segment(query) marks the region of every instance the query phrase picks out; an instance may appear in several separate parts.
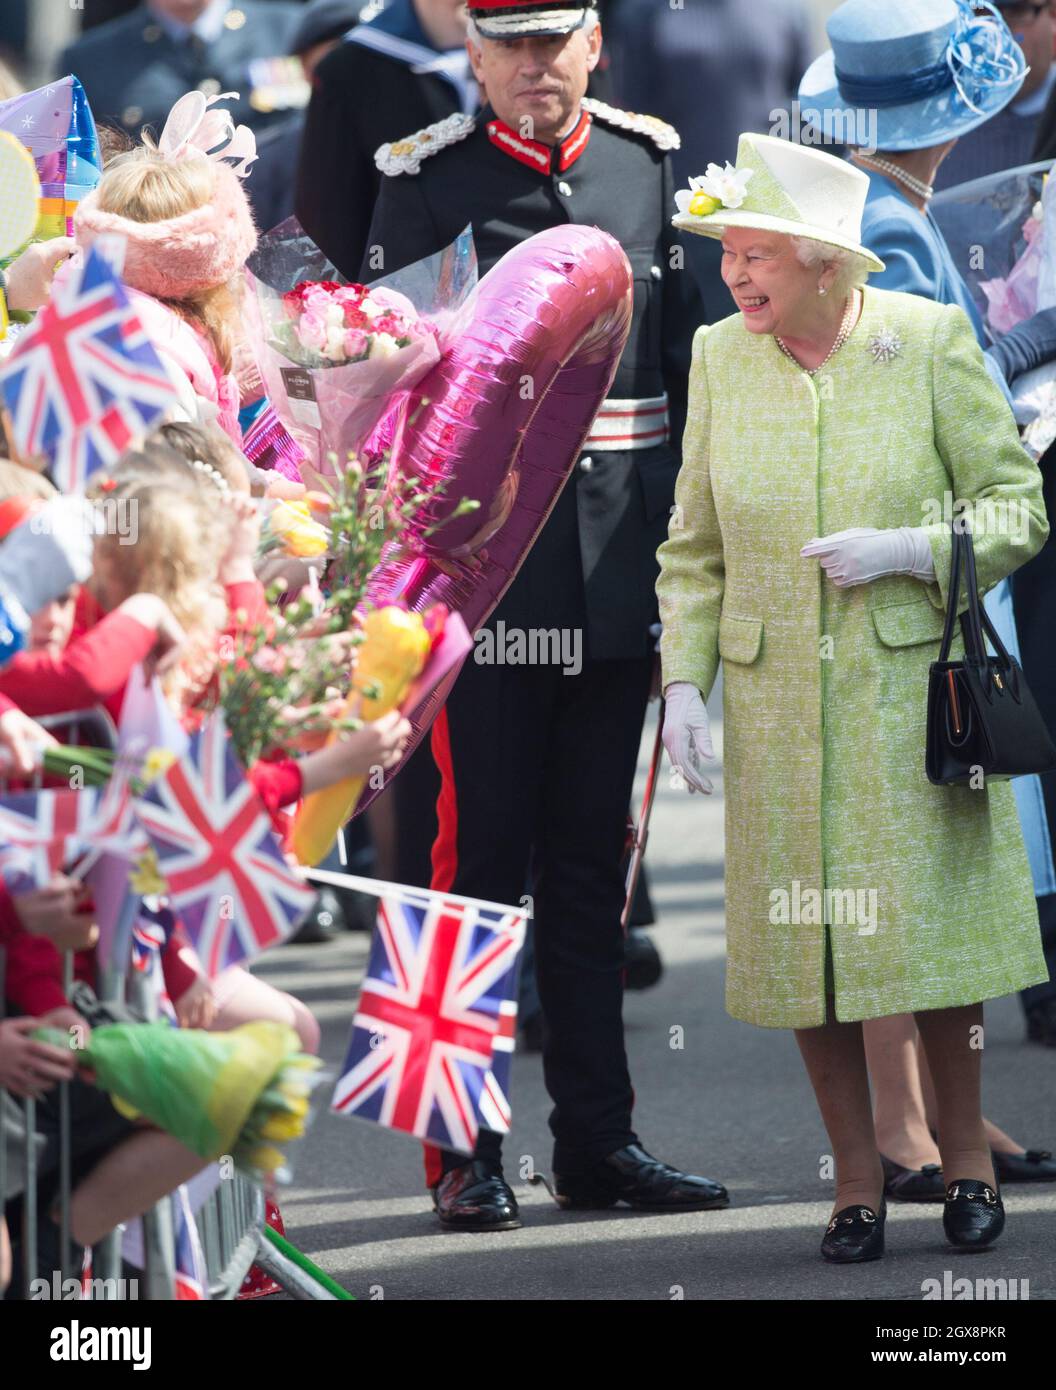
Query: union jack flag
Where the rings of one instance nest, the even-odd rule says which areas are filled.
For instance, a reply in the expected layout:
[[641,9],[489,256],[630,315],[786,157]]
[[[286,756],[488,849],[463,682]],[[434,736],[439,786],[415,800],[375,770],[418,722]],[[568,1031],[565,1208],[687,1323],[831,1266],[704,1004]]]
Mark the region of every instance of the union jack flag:
[[525,910],[408,888],[402,895],[381,897],[369,966],[353,1025],[348,1054],[331,1103],[332,1111],[367,1119],[445,1148],[472,1153],[480,1125],[503,1132],[509,1129],[510,1111],[504,1086],[495,1075],[496,1065],[507,1074],[516,1028],[516,978],[526,919]]
[[82,493],[91,475],[114,460],[171,406],[176,390],[131,304],[127,292],[107,260],[92,247],[80,272],[74,272],[54,288],[51,298],[19,340],[0,373],[0,382],[12,419],[15,442],[26,456],[45,454],[51,462],[54,481],[63,492]]
[[153,972],[153,966],[166,947],[168,936],[165,926],[144,908],[133,926],[131,967],[140,974],[147,974]]
[[153,992],[153,1001],[157,1008],[158,1016],[178,1026],[177,1014],[165,985],[162,957],[175,926],[175,918],[170,909],[160,906],[153,908],[144,900],[140,905],[131,933],[131,968]]
[[175,1295],[177,1301],[198,1301],[207,1299],[208,1280],[205,1260],[187,1186],[181,1185],[172,1195],[175,1253]]
[[159,870],[167,884],[164,896],[179,916],[210,977],[286,938],[314,900],[314,893],[288,867],[265,806],[237,763],[221,715],[213,714],[191,739],[187,755],[154,781],[144,795],[136,799],[136,813],[157,854]]
[[93,789],[74,790],[62,788],[20,793],[0,799],[0,874],[11,892],[22,892],[46,886],[71,858],[80,853],[90,844],[97,813],[98,793]]

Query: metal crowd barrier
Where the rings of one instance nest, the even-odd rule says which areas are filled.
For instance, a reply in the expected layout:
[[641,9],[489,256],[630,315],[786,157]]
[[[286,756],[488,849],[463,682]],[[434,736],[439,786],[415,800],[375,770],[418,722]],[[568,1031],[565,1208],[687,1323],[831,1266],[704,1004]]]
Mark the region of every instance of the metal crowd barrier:
[[[326,1300],[348,1296],[318,1270],[313,1274],[282,1251],[266,1231],[264,1192],[243,1175],[225,1179],[195,1215],[206,1268],[208,1299],[233,1300],[252,1265],[259,1265],[293,1297]],[[166,1198],[143,1216],[143,1278],[139,1284],[149,1300],[175,1299],[175,1234],[171,1202]],[[38,1270],[38,1154],[35,1142],[36,1102],[28,1098],[20,1103],[26,1133],[22,1192],[22,1289],[27,1298]],[[60,1214],[60,1279],[81,1279],[81,1269],[72,1268],[69,1205],[71,1201],[72,1139],[68,1082],[58,1085],[58,1210]],[[68,744],[116,748],[114,724],[103,710],[90,708],[37,721]],[[121,1232],[115,1229],[92,1248],[92,1297],[118,1297],[122,1289]],[[158,999],[152,983],[142,979],[128,980],[114,972],[99,993],[106,1001],[128,1002],[150,1019],[158,1016]],[[0,1124],[0,1201],[7,1194],[7,1135]],[[63,953],[63,976],[65,992],[74,984],[74,953]],[[0,946],[0,1020],[6,1007],[6,959]],[[0,1116],[8,1104],[7,1091],[0,1090]],[[0,794],[7,790],[7,782],[0,770]],[[42,1270],[50,1283],[51,1270]],[[39,788],[41,776],[30,787]]]
[[[195,1215],[206,1267],[206,1297],[212,1300],[234,1300],[251,1265],[258,1264],[295,1299],[329,1300],[346,1296],[319,1271],[316,1277],[281,1250],[267,1235],[264,1194],[259,1186],[239,1174],[222,1182]],[[171,1201],[166,1197],[142,1217],[144,1269],[140,1286],[148,1300],[170,1300],[176,1298],[175,1235]],[[20,1104],[26,1134],[23,1170],[21,1237],[23,1292],[26,1297],[41,1273],[50,1283],[53,1271],[40,1271],[37,1266],[39,1181],[37,1168],[36,1101],[26,1098]],[[72,1268],[70,1213],[72,1148],[69,1083],[62,1082],[57,1091],[59,1119],[59,1277],[81,1279],[82,1270]],[[38,720],[67,743],[115,748],[115,728],[104,711],[95,708]],[[126,1284],[122,1282],[121,1231],[116,1229],[91,1250],[92,1297],[119,1297]],[[149,1019],[158,1017],[158,1000],[151,982],[111,974],[99,994],[110,1002],[129,1002]],[[0,1200],[6,1200],[8,1166],[6,1129],[0,1122]],[[63,952],[64,989],[68,993],[73,983],[73,952]],[[5,1017],[5,952],[0,946],[0,1021]],[[0,1089],[0,1116],[8,1105],[8,1094]],[[7,780],[0,770],[0,795],[7,791]],[[42,778],[38,775],[30,789],[39,788]]]

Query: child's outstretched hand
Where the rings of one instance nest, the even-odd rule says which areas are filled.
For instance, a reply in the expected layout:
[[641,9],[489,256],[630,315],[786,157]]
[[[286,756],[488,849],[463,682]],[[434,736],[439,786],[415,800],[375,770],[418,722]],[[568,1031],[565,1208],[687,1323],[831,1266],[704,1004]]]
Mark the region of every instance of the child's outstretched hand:
[[324,747],[300,759],[303,793],[307,795],[350,777],[366,776],[377,766],[388,771],[400,760],[413,730],[409,721],[395,710],[367,724],[360,730],[345,735]]
[[220,562],[218,580],[223,585],[253,581],[256,577],[254,569],[254,560],[259,546],[261,525],[258,507],[252,497],[239,493],[230,492],[223,495],[220,499],[230,527],[228,547]]
[[52,734],[17,707],[10,707],[0,715],[0,767],[7,763],[17,777],[28,778],[41,766],[42,755],[46,746],[57,745],[57,741]]
[[180,1027],[192,1029],[208,1029],[216,1016],[216,1003],[211,982],[207,976],[202,974],[173,1002]]
[[119,610],[157,634],[157,641],[143,664],[148,681],[155,676],[162,676],[176,665],[180,659],[186,636],[185,631],[165,601],[158,595],[146,591],[130,596],[119,605]]
[[42,1019],[33,1017],[20,1017],[0,1022],[0,1089],[5,1089],[20,1097],[37,1099],[58,1082],[71,1079],[76,1069],[76,1053],[29,1037],[30,1033],[42,1025]]

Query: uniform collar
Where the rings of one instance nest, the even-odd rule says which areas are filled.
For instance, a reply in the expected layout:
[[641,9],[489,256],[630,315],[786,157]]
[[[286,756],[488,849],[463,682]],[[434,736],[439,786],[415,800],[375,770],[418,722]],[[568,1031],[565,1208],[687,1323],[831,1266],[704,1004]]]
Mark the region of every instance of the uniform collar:
[[591,131],[591,116],[583,109],[573,129],[556,145],[552,147],[536,140],[524,137],[503,122],[488,108],[485,114],[487,135],[492,144],[514,159],[544,174],[564,172],[582,155],[589,143]]
[[358,24],[345,35],[345,40],[372,49],[407,65],[414,75],[433,74],[449,82],[457,91],[461,110],[466,113],[472,112],[479,104],[478,91],[464,46],[448,50],[438,50],[428,37],[410,0],[392,0],[385,9],[368,22]]
[[225,17],[231,6],[231,0],[213,0],[193,24],[186,25],[154,11],[148,4],[152,19],[175,41],[184,41],[194,36],[206,43],[215,42],[223,32]]

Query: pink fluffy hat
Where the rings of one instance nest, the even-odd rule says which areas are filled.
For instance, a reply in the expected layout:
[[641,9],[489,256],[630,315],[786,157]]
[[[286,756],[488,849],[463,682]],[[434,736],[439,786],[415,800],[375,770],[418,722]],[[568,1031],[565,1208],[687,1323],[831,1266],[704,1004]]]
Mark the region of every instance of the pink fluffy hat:
[[216,102],[238,95],[230,92],[208,99],[196,90],[183,96],[171,109],[158,144],[158,153],[167,161],[208,157],[215,171],[215,192],[209,202],[182,215],[154,222],[139,222],[99,208],[98,188],[82,198],[73,221],[77,244],[86,249],[101,235],[118,235],[126,241],[122,278],[129,287],[160,299],[183,300],[227,282],[238,272],[257,245],[257,233],[241,182],[256,156],[255,138],[247,126],[235,127],[228,111],[208,110]]

